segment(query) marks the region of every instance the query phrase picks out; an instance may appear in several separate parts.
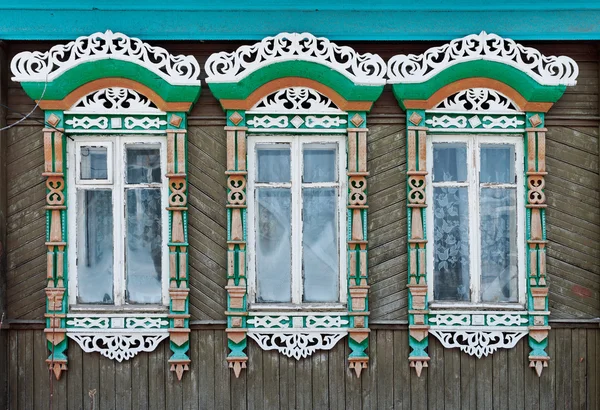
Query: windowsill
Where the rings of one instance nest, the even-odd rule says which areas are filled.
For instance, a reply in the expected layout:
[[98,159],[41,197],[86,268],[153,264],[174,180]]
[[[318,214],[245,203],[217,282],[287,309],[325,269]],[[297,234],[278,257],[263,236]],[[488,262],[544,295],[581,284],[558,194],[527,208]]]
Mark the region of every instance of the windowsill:
[[286,304],[266,303],[251,303],[249,306],[249,311],[250,315],[258,313],[271,313],[280,312],[289,313],[306,314],[308,315],[321,312],[332,312],[344,314],[347,313],[347,306],[340,303],[333,303],[293,304],[284,303]]
[[169,310],[168,306],[155,304],[149,305],[124,305],[120,306],[106,305],[95,305],[91,304],[89,305],[73,305],[69,306],[69,313],[100,314],[100,315],[115,314],[122,314],[126,315],[137,314],[167,314]]
[[524,304],[518,303],[478,303],[456,302],[444,302],[434,301],[429,303],[429,310],[453,310],[476,311],[496,310],[505,311],[515,311],[526,310]]

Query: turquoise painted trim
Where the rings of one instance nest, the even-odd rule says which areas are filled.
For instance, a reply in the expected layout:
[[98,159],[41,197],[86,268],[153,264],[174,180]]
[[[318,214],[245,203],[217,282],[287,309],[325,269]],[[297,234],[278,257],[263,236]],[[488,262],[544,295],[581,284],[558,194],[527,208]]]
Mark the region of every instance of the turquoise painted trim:
[[196,86],[172,85],[151,71],[136,63],[112,59],[103,59],[105,60],[92,61],[75,66],[47,84],[45,94],[44,89],[46,82],[21,82],[21,86],[32,99],[37,100],[43,95],[45,100],[61,100],[73,91],[86,83],[96,80],[108,78],[126,78],[140,83],[151,89],[167,102],[188,102],[195,103],[200,94],[200,83]]
[[[421,2],[381,0],[373,4],[358,0],[335,2],[320,0],[305,2],[280,2],[265,0],[251,3],[238,0],[226,3],[183,0],[175,3],[153,0],[143,2],[107,0],[103,2],[88,0],[77,2],[65,0],[54,2],[50,8],[40,0],[24,0],[0,5],[0,38],[7,40],[65,40],[109,28],[148,40],[255,40],[284,31],[305,31],[334,40],[448,40],[484,30],[519,40],[600,40],[600,3],[580,0],[536,2],[532,1],[479,2],[474,0],[461,0],[454,2],[441,2],[437,0],[425,0]],[[411,24],[398,24],[409,20]]]
[[400,105],[404,108],[403,100],[426,100],[443,87],[456,81],[477,77],[490,78],[506,84],[514,89],[529,102],[555,102],[565,93],[566,85],[550,86],[542,85],[525,73],[511,66],[497,62],[482,60],[477,60],[457,64],[449,67],[425,82],[419,83],[392,84],[393,91]]
[[274,80],[287,77],[299,77],[314,80],[334,90],[348,101],[375,101],[382,93],[384,86],[370,86],[356,85],[344,75],[324,65],[313,62],[294,60],[271,64],[254,72],[237,82],[224,83],[212,82],[207,81],[213,95],[220,100],[225,99],[244,100],[260,87]]

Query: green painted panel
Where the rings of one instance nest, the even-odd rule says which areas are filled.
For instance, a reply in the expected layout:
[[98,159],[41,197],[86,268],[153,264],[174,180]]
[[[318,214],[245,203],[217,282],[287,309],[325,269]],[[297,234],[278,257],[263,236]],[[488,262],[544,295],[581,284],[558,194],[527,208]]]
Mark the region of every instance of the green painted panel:
[[81,64],[69,70],[54,80],[48,83],[44,94],[45,82],[21,82],[22,87],[31,98],[37,100],[43,95],[45,100],[60,100],[79,87],[89,82],[100,79],[114,77],[124,78],[136,81],[151,89],[167,102],[195,102],[200,95],[200,85],[196,86],[172,85],[156,74],[140,65],[130,62],[112,59],[93,61]]
[[563,94],[566,89],[565,85],[551,86],[541,85],[531,77],[516,68],[502,63],[483,60],[478,60],[457,64],[448,68],[423,83],[415,83],[393,84],[394,95],[404,109],[403,100],[426,100],[442,87],[459,80],[477,77],[490,78],[504,83],[512,87],[524,97],[528,102],[556,102]]
[[342,74],[326,66],[314,62],[300,61],[296,60],[274,63],[252,73],[238,82],[230,83],[209,83],[209,87],[217,99],[246,99],[250,94],[263,85],[274,80],[287,77],[299,77],[313,80],[330,87],[348,101],[376,101],[383,91],[383,85],[379,86],[356,85],[352,81]]

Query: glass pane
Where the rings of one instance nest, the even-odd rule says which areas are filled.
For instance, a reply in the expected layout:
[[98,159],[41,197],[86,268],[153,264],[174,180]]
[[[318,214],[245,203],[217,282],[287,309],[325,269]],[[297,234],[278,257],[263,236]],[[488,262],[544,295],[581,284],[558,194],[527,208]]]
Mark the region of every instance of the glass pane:
[[104,179],[104,180],[108,179],[107,160],[107,147],[83,146],[80,149],[81,160],[80,179],[85,180]]
[[442,301],[470,301],[469,255],[469,233],[468,192],[467,188],[441,188],[434,188],[434,288],[434,299]]
[[303,166],[304,169],[303,182],[307,183],[324,182],[337,182],[336,161],[337,151],[335,146],[320,144],[304,144],[303,157],[304,161]]
[[339,300],[339,260],[337,214],[337,193],[335,188],[320,189],[316,188],[304,188],[303,193],[303,262],[304,284],[304,302],[333,302]]
[[516,177],[514,169],[515,156],[514,149],[514,145],[510,144],[482,144],[480,150],[480,183],[516,183]]
[[516,197],[516,189],[504,189],[482,188],[480,193],[481,249],[481,302],[516,302],[518,298],[517,288],[518,284],[517,228],[516,213],[517,202]]
[[110,304],[114,303],[113,296],[113,268],[114,264],[113,251],[114,246],[113,239],[113,219],[112,190],[77,190],[77,243],[78,303],[97,303]]
[[440,182],[447,181],[462,182],[467,181],[467,148],[465,143],[435,143],[433,146],[433,182]]
[[257,155],[258,169],[257,182],[290,182],[290,167],[291,163],[290,158],[290,148],[289,144],[280,144],[263,145],[257,146]]
[[149,147],[131,146],[126,148],[127,164],[127,174],[126,183],[131,184],[160,183],[161,181],[160,156],[160,149],[156,147]]
[[291,302],[291,194],[290,189],[260,188],[256,190],[256,267],[258,283],[258,302]]
[[161,189],[136,188],[126,190],[126,266],[127,288],[126,300],[130,303],[161,303],[161,298],[162,255],[161,202]]

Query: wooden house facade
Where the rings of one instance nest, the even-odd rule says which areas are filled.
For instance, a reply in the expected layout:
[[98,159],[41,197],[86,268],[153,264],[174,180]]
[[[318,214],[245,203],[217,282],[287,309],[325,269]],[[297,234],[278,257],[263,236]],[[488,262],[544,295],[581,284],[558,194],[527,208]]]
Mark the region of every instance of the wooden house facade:
[[[71,28],[57,31],[36,26],[39,10],[25,8],[15,18],[31,17],[31,26],[19,32],[16,23],[0,23],[0,297],[0,408],[15,409],[357,409],[600,409],[600,24],[590,20],[600,9],[577,3],[548,15],[538,10],[548,29],[519,20],[524,32],[492,19],[490,11],[486,24],[442,27],[433,18],[407,13],[415,22],[429,23],[431,36],[415,28],[384,30],[381,26],[408,12],[391,6],[387,17],[365,9],[365,26],[327,25],[300,16],[300,10],[264,8],[264,26],[249,25],[243,30],[214,10],[191,8],[178,33],[162,28],[150,33],[125,16],[144,16],[144,10],[82,10]],[[591,26],[585,35],[570,27],[578,21]],[[204,34],[191,21],[202,11]],[[69,7],[58,6],[55,18],[67,18]],[[236,17],[243,21],[257,11],[250,9]],[[211,19],[224,24],[208,34]],[[464,9],[444,18],[467,16]]]

